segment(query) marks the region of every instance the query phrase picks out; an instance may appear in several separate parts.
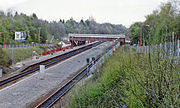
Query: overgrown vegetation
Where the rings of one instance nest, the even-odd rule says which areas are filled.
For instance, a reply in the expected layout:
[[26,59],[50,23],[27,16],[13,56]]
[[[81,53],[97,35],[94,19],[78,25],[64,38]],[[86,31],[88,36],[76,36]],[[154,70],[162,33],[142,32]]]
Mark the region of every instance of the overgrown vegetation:
[[149,55],[141,53],[129,52],[128,46],[121,48],[121,50],[116,52],[113,56],[108,58],[107,62],[104,65],[101,71],[93,77],[99,77],[95,80],[89,81],[83,86],[73,91],[72,95],[70,96],[69,107],[73,108],[74,107],[81,107],[79,108],[90,107],[96,108],[103,107],[107,108],[116,107],[156,107],[160,107],[167,108],[172,107],[176,108],[180,106],[180,77],[180,73],[179,64],[174,64],[170,58],[165,59],[161,58],[156,55]]
[[[13,48],[13,56],[14,54],[13,58],[15,64],[16,63],[20,61],[24,60],[31,57],[31,48],[30,47],[28,48]],[[2,49],[4,53],[7,57],[6,59],[9,61],[13,60],[12,59],[12,48],[4,48]],[[41,55],[43,51],[43,50],[37,47],[33,47],[33,51],[37,52],[35,53]]]
[[[0,48],[0,68],[4,69],[3,70],[3,73],[7,73],[8,72],[8,68],[6,67],[10,67],[8,66],[12,65],[12,48]],[[16,63],[31,57],[31,49],[30,47],[28,48],[13,48],[13,63],[16,64]],[[38,47],[34,47],[33,50],[34,51],[35,51],[37,55],[41,55],[43,51],[43,50]]]

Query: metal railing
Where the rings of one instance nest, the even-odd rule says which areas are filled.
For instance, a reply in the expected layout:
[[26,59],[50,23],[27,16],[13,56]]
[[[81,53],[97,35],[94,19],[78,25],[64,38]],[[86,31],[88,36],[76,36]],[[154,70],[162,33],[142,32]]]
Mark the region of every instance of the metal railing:
[[158,52],[160,56],[164,57],[168,57],[175,58],[179,61],[180,55],[180,40],[179,40],[175,42],[168,42],[163,44],[148,46],[130,46],[130,50],[131,52],[133,47],[136,48],[136,52],[143,53],[149,53],[149,50],[151,54],[154,55]]

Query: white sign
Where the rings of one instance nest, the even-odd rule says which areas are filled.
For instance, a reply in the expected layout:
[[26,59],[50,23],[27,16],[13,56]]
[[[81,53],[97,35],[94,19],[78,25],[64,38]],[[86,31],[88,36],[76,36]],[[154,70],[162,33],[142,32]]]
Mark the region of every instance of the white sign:
[[15,32],[15,40],[20,41],[25,41],[26,37],[26,33],[24,32]]
[[40,73],[44,73],[45,69],[45,65],[40,65]]

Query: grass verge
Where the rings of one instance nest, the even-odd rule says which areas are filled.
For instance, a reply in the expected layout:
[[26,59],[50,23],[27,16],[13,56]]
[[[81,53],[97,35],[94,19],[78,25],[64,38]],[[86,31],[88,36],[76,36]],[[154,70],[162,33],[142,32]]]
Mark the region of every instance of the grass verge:
[[[3,67],[3,72],[4,74],[9,72],[10,70],[5,67],[7,67],[11,65],[12,63],[12,50],[13,52],[13,62],[14,64],[21,61],[31,57],[31,48],[13,48],[13,51],[12,48],[3,48],[1,49],[0,50],[1,55],[0,59],[1,63],[0,65],[2,69]],[[43,51],[43,50],[38,47],[34,47],[33,50],[34,51],[38,54],[40,55]]]
[[[20,61],[31,57],[31,48],[13,48],[13,55],[14,63],[16,63]],[[10,62],[12,59],[12,48],[4,48],[2,49],[3,51],[7,56]],[[37,47],[34,47],[33,50],[34,51],[38,54],[40,54],[44,51],[43,50]]]

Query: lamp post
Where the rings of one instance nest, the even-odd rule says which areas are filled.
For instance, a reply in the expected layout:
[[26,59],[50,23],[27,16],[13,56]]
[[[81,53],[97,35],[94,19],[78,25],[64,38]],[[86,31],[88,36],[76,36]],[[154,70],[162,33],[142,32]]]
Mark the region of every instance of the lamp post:
[[31,61],[33,58],[33,43],[35,42],[31,42]]
[[46,40],[46,47],[48,43],[48,40]]
[[29,35],[30,31],[28,29],[28,37],[31,36]]
[[40,46],[40,33],[41,27],[38,27],[39,33],[38,38],[38,42]]
[[12,68],[13,66],[13,43],[11,41],[12,51]]
[[142,45],[142,32],[143,26],[149,27],[151,25],[145,24],[147,25],[141,24],[140,33],[140,49]]
[[57,44],[58,39],[56,39],[56,50],[58,47],[58,42]]

